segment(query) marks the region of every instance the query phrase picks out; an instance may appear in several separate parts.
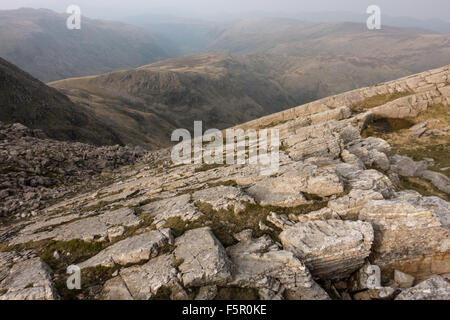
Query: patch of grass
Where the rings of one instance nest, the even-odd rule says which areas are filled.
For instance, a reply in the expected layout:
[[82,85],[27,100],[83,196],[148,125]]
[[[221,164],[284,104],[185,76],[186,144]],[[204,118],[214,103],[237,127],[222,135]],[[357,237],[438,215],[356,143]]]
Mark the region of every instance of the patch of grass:
[[435,160],[434,165],[428,169],[433,170],[443,174],[450,178],[450,170],[441,171],[441,168],[450,168],[450,142],[446,143],[429,145],[426,143],[422,145],[418,144],[409,148],[406,146],[395,146],[394,152],[397,154],[405,155],[411,158],[416,161],[420,161],[426,158],[431,158]]
[[6,294],[8,291],[8,289],[0,289],[0,296]]
[[95,211],[100,209],[117,201],[99,201],[97,204],[82,208],[80,211],[82,212],[86,212]]
[[85,300],[98,299],[98,296],[102,289],[105,282],[112,278],[113,278],[113,274],[117,269],[117,267],[112,268],[108,268],[101,266],[95,266],[97,267],[83,269],[81,272],[81,289],[68,290],[67,285],[67,280],[70,276],[70,275],[63,273],[55,276],[55,286],[59,294],[63,300]]
[[236,187],[238,185],[235,180],[229,180],[225,181],[221,181],[210,183],[208,183],[208,185],[211,189],[213,187],[224,186],[229,186]]
[[[56,272],[65,272],[67,267],[67,266],[81,262],[97,254],[106,247],[106,243],[102,242],[87,242],[78,239],[74,239],[66,242],[53,240],[48,242],[39,252],[40,257],[44,261]],[[53,255],[56,250],[59,254],[59,259],[55,259]]]
[[[221,210],[217,211],[213,210],[211,205],[201,202],[195,204],[204,215],[196,221],[187,222],[178,217],[168,219],[164,227],[171,228],[176,237],[182,235],[185,231],[198,228],[205,226],[209,226],[220,242],[225,246],[229,246],[237,243],[233,235],[246,229],[252,229],[255,237],[259,237],[267,233],[274,241],[279,241],[278,235],[282,231],[267,221],[267,216],[272,212],[289,215],[290,214],[299,215],[318,210],[326,206],[327,201],[319,201],[314,203],[291,208],[274,207],[272,206],[263,207],[257,204],[247,203],[245,211],[235,214],[232,206],[227,210]],[[260,230],[259,225],[260,220],[274,229],[272,232]]]
[[414,93],[410,91],[406,91],[404,92],[398,92],[379,95],[376,95],[368,98],[360,102],[354,104],[350,107],[352,111],[358,112],[362,112],[369,109],[382,105],[400,98],[411,95]]
[[184,261],[184,259],[182,258],[177,258],[179,259],[175,259],[172,263],[172,265],[174,268],[178,268]]
[[429,182],[427,180],[415,177],[400,177],[400,184],[399,189],[404,190],[413,190],[418,192],[424,196],[437,196],[450,202],[450,195],[444,193],[439,190],[435,187]]
[[195,169],[194,171],[195,173],[207,171],[223,166],[223,164],[204,164],[200,167]]
[[139,206],[144,206],[151,203],[158,201],[163,200],[162,198],[151,198],[144,200],[140,202],[139,201]]
[[[397,154],[407,156],[411,158],[415,161],[421,161],[430,158],[434,160],[434,164],[427,169],[429,169],[445,175],[450,178],[450,143],[448,135],[436,136],[426,136],[418,137],[412,136],[413,132],[408,129],[409,125],[416,124],[435,119],[439,121],[429,125],[429,129],[442,129],[450,125],[450,108],[441,104],[436,104],[429,107],[426,111],[422,112],[416,117],[412,118],[402,119],[402,123],[409,124],[404,128],[399,128],[390,132],[384,132],[373,124],[369,125],[367,129],[361,134],[365,138],[371,136],[378,137],[386,140],[392,147],[389,157]],[[428,180],[417,178],[402,178],[400,189],[411,189],[417,191],[423,195],[430,196],[437,196],[446,199],[450,197],[436,188]],[[448,168],[445,170],[441,169]]]

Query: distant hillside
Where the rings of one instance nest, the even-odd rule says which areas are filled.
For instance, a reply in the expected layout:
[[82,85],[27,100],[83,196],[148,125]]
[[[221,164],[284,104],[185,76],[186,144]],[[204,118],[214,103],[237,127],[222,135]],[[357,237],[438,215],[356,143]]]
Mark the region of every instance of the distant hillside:
[[[205,50],[233,54],[266,53],[282,55],[286,57],[313,57],[322,56],[335,57],[340,56],[369,57],[375,60],[384,59],[391,59],[400,65],[411,67],[411,72],[426,70],[431,61],[437,65],[444,65],[448,63],[448,57],[450,50],[450,35],[441,35],[425,30],[384,26],[382,30],[369,31],[365,24],[351,23],[309,23],[291,19],[265,19],[257,19],[241,20],[222,30]],[[422,59],[425,54],[428,59]]]
[[179,128],[192,129],[194,120],[203,120],[205,127],[224,128],[280,110],[284,107],[295,105],[295,101],[276,81],[267,77],[267,73],[248,70],[247,66],[231,56],[216,54],[203,54],[168,60],[134,69],[97,76],[62,80],[48,84],[68,95],[75,102],[85,107],[96,114],[116,132],[125,143],[139,144],[146,146],[166,146],[171,144],[170,139],[172,130]]
[[170,57],[169,55],[146,30],[120,23],[82,18],[81,30],[67,30],[66,25],[67,15],[44,9],[20,9],[16,10],[0,11],[0,56],[10,61],[39,79],[46,82],[71,77],[98,74],[120,69],[132,68]]
[[349,23],[312,25],[294,20],[263,19],[243,22],[222,33],[211,47],[211,51],[235,51],[240,54],[201,54],[162,61],[135,69],[120,71],[98,76],[63,80],[50,84],[99,116],[116,132],[125,143],[133,143],[153,147],[170,145],[170,132],[176,128],[192,128],[194,120],[203,120],[205,128],[225,128],[249,120],[315,100],[361,87],[369,86],[444,65],[450,64],[450,35],[422,34],[417,30],[392,28],[374,32],[367,31],[361,25]]
[[98,145],[109,144],[121,144],[122,142],[111,130],[104,125],[90,112],[70,101],[67,96],[46,85],[15,66],[0,58],[0,121],[8,123],[21,123],[31,128],[43,130],[49,137],[61,140],[65,140],[80,141]]

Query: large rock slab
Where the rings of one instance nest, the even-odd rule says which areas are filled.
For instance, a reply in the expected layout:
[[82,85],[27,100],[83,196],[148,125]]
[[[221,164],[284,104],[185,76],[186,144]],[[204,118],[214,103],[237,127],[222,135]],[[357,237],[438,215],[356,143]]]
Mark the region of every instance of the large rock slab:
[[98,266],[113,267],[115,264],[120,265],[125,265],[139,263],[150,259],[158,255],[160,251],[164,246],[173,242],[173,236],[170,229],[164,229],[160,231],[150,231],[145,233],[130,237],[116,243],[102,251],[93,257],[78,265],[81,269]]
[[100,298],[103,300],[133,300],[133,298],[128,289],[125,283],[121,277],[117,276],[109,280],[105,283],[101,293]]
[[175,240],[176,248],[174,252],[175,257],[183,262],[178,267],[181,274],[183,286],[187,287],[211,285],[211,284],[224,285],[231,276],[231,265],[228,257],[222,245],[214,235],[209,227],[205,227],[187,231],[180,237]]
[[176,267],[176,260],[173,254],[165,254],[152,259],[144,265],[131,267],[120,270],[120,275],[134,300],[148,300],[162,292],[159,290],[169,290],[174,298],[185,295],[184,291],[178,281],[178,271]]
[[163,225],[163,222],[170,218],[178,217],[185,221],[192,221],[198,219],[202,214],[195,206],[191,201],[191,194],[183,194],[185,195],[178,196],[149,203],[141,208],[143,213],[151,215],[154,219],[154,223],[158,226]]
[[283,168],[283,173],[276,177],[269,177],[257,182],[247,189],[247,192],[254,197],[263,206],[268,206],[293,207],[308,203],[303,194],[306,193],[325,197],[343,193],[344,187],[342,182],[336,172],[335,167],[331,166],[322,168],[312,164],[297,163]]
[[192,198],[194,202],[202,202],[210,204],[214,210],[218,211],[221,210],[227,210],[232,207],[236,214],[241,212],[245,210],[246,206],[244,205],[247,203],[254,203],[254,199],[248,195],[244,193],[241,189],[235,187],[229,186],[218,186],[212,188],[204,189],[193,193]]
[[412,193],[401,193],[398,198],[390,200],[374,200],[367,203],[360,213],[359,219],[370,223],[374,226],[375,238],[371,262],[379,266],[382,270],[383,280],[392,279],[394,268],[420,279],[430,275],[450,272],[450,233],[447,224],[449,220],[444,220],[447,215],[443,210],[444,207],[439,205],[439,201],[425,200],[419,195]]
[[108,236],[109,231],[119,226],[126,227],[130,227],[138,225],[143,221],[135,215],[133,210],[129,208],[121,208],[116,210],[107,212],[102,214],[81,219],[55,227],[52,230],[34,233],[32,231],[21,234],[12,239],[11,244],[25,243],[31,241],[37,241],[47,239],[53,239],[59,241],[68,241],[74,239],[80,239],[86,241],[101,240],[105,240]]
[[59,297],[52,280],[52,272],[48,265],[39,258],[34,258],[19,262],[13,265],[9,272],[8,276],[0,283],[0,292],[7,290],[4,294],[0,296],[0,300],[52,300],[59,299]]
[[435,276],[420,283],[414,287],[405,290],[400,293],[396,298],[396,300],[450,300],[450,284],[443,278],[439,276]]
[[361,170],[357,165],[346,163],[342,163],[337,165],[336,169],[340,177],[344,180],[345,184],[353,189],[366,190],[371,190],[382,194],[384,198],[392,198],[395,194],[395,188],[392,182],[387,176],[376,170],[371,169],[369,170]]
[[285,298],[299,300],[303,299],[306,300],[330,299],[326,293],[313,279],[306,266],[289,251],[279,249],[267,235],[254,240],[250,231],[241,233],[240,243],[226,249],[233,263],[233,275],[228,285],[244,288],[254,288],[264,292],[263,298],[277,297],[284,294]]
[[391,170],[401,176],[408,177],[415,177],[420,176],[422,172],[428,168],[427,162],[423,161],[417,162],[407,156],[395,155],[391,157],[390,156]]
[[388,153],[391,149],[390,145],[384,140],[379,138],[370,137],[361,141],[352,143],[348,148],[349,152],[350,152],[357,156],[367,167],[371,167],[378,168],[385,171],[389,170],[390,166],[390,163],[386,153]]
[[335,120],[332,120],[327,122],[299,128],[295,130],[295,134],[289,135],[282,143],[289,148],[289,155],[293,160],[297,161],[306,159],[310,157],[320,157],[333,159],[338,158],[343,148],[344,141],[340,134],[346,126],[346,124]]
[[357,221],[327,220],[325,221],[317,220],[303,223],[298,223],[291,227],[286,228],[280,235],[280,239],[285,249],[294,253],[294,255],[304,262],[314,276],[321,279],[340,279],[345,278],[358,269],[363,265],[365,259],[369,256],[373,240],[373,231],[372,226],[368,223]]
[[329,208],[338,214],[341,219],[346,220],[357,220],[360,212],[367,202],[371,200],[383,200],[383,195],[380,193],[372,190],[368,190],[352,189],[349,194],[334,200],[328,201],[328,208]]

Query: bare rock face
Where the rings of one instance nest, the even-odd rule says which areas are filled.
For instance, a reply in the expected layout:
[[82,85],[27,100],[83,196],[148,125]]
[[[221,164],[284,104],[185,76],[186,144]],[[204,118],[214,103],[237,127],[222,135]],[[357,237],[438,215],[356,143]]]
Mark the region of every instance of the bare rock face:
[[342,163],[337,165],[337,171],[347,185],[348,184],[352,189],[367,190],[371,190],[382,194],[384,198],[392,198],[395,194],[395,188],[392,182],[387,176],[376,170],[362,170],[356,165],[346,163]]
[[179,217],[185,221],[192,221],[197,219],[203,214],[199,212],[193,203],[190,202],[191,198],[189,194],[179,196],[175,197],[153,202],[146,205],[142,207],[143,214],[148,214],[155,218],[155,222],[158,226],[163,225],[166,220],[170,218]]
[[347,277],[352,273],[361,267],[365,260],[369,255],[373,240],[373,230],[371,225],[360,221],[354,222],[350,221],[332,220],[323,221],[317,220],[304,223],[298,223],[291,227],[287,228],[280,234],[280,238],[285,249],[293,252],[295,256],[305,263],[310,270],[314,277],[322,279],[341,279]]
[[133,300],[133,298],[128,290],[128,289],[123,279],[119,276],[116,277],[111,279],[106,282],[101,293],[101,298],[104,300]]
[[431,207],[413,194],[404,194],[397,199],[389,200],[371,200],[361,211],[358,219],[369,222],[374,226],[375,239],[371,261],[382,268],[382,276],[392,278],[394,268],[419,278],[434,274],[446,273],[450,271],[449,257],[450,237],[449,228],[445,227],[441,219],[442,213],[434,212],[435,208],[440,211],[439,206]]
[[380,287],[378,288],[370,289],[368,290],[356,293],[353,297],[354,300],[392,300],[394,296],[397,291],[395,288],[387,287]]
[[215,298],[218,292],[218,290],[217,286],[213,285],[209,285],[211,286],[205,286],[200,288],[198,293],[195,298],[195,300],[211,300]]
[[113,300],[115,296],[120,295],[127,297],[128,293],[134,300],[147,300],[162,294],[167,294],[165,298],[178,299],[187,299],[188,295],[184,288],[195,287],[205,287],[217,285],[225,285],[231,275],[231,264],[223,247],[214,236],[209,228],[201,228],[188,231],[175,241],[176,248],[173,253],[164,254],[151,259],[143,265],[138,265],[122,269],[119,276],[112,282],[105,284],[103,291],[104,297]]
[[392,165],[391,170],[401,176],[408,177],[419,177],[428,180],[437,188],[445,193],[450,194],[450,179],[446,176],[438,172],[427,170],[428,165],[425,161],[421,161],[417,162],[408,157],[396,155],[392,157],[391,156],[390,161]]
[[60,299],[52,281],[52,270],[39,258],[34,258],[16,263],[9,271],[9,273],[0,284],[0,291],[7,290],[4,294],[0,296],[0,300],[51,300]]
[[269,177],[257,182],[247,189],[247,192],[258,200],[262,206],[271,205],[285,207],[293,207],[304,204],[309,203],[302,194],[305,193],[316,195],[321,197],[325,197],[343,193],[344,189],[343,184],[334,167],[319,168],[318,166],[311,164],[300,164],[289,165],[281,170],[285,171],[280,175],[276,177]]
[[330,299],[325,291],[314,281],[305,265],[290,252],[285,250],[281,250],[268,236],[264,236],[257,239],[252,238],[251,232],[243,232],[239,237],[241,241],[237,244],[226,249],[233,264],[233,275],[228,285],[244,288],[254,288],[260,290],[260,296],[263,291],[262,299],[275,298],[284,295],[287,299],[306,300]]
[[402,272],[398,270],[395,270],[394,273],[394,280],[398,287],[403,288],[409,288],[413,286],[415,279],[414,277],[408,274]]
[[173,236],[170,229],[166,229],[159,231],[152,231],[130,237],[118,242],[102,251],[95,256],[78,265],[81,269],[86,268],[99,266],[112,267],[116,264],[121,265],[136,264],[154,257],[158,255],[161,248],[170,243],[173,243]]
[[370,137],[368,138],[352,144],[349,148],[348,151],[354,154],[368,167],[373,167],[378,168],[385,171],[389,170],[390,166],[389,160],[386,154],[391,150],[390,146],[385,140],[377,138]]
[[[168,152],[152,153],[151,161],[113,170],[99,188],[86,185],[87,192],[63,188],[56,193],[40,194],[35,191],[48,184],[46,166],[64,176],[79,175],[79,179],[144,158],[120,148],[92,149],[82,145],[71,145],[69,155],[60,155],[65,145],[34,136],[30,138],[26,128],[16,125],[7,128],[6,138],[0,135],[0,163],[16,164],[20,172],[0,170],[0,207],[7,205],[9,212],[17,212],[20,208],[37,207],[0,225],[0,242],[8,246],[8,252],[0,252],[0,299],[56,299],[50,269],[38,258],[47,242],[77,239],[111,245],[80,264],[82,268],[101,266],[119,268],[106,283],[95,283],[78,297],[110,299],[194,299],[205,300],[224,297],[239,298],[243,295],[264,299],[329,299],[327,292],[333,297],[345,299],[393,299],[403,288],[402,299],[448,297],[448,283],[437,277],[415,287],[411,286],[438,274],[447,277],[450,273],[450,203],[438,197],[425,197],[414,191],[400,191],[399,176],[414,176],[427,179],[444,191],[449,181],[437,172],[428,171],[426,162],[417,162],[402,156],[387,157],[390,147],[386,141],[376,138],[361,138],[361,131],[373,117],[372,111],[353,115],[347,107],[375,96],[398,92],[417,92],[380,110],[394,114],[397,103],[403,103],[401,115],[422,110],[430,103],[448,103],[449,67],[374,87],[357,90],[272,115],[242,126],[246,128],[276,127],[280,129],[279,170],[270,176],[263,175],[257,166],[237,164],[231,165],[204,166],[200,164],[172,165],[167,159]],[[47,196],[60,197],[60,191],[72,191],[76,194],[45,208]],[[239,241],[225,249],[214,235],[213,230]],[[54,261],[64,262],[74,252],[67,246],[64,250],[52,252]],[[209,207],[217,211],[234,209],[235,215],[223,215],[211,218]],[[166,227],[169,221],[180,238],[174,239]],[[61,279],[62,271],[58,266],[54,279]],[[52,155],[48,159],[44,156],[47,146]],[[68,179],[60,182],[73,182],[78,179]],[[255,239],[252,232],[259,232]],[[317,284],[322,283],[326,292]]]
[[237,214],[245,210],[245,203],[254,203],[254,199],[246,194],[238,188],[230,186],[217,186],[217,187],[201,190],[193,193],[192,197],[194,202],[202,202],[207,203],[211,205],[213,209],[217,211],[222,209],[227,210],[231,207],[233,207],[236,214]]
[[443,278],[439,276],[435,276],[425,281],[424,281],[412,288],[407,289],[400,293],[396,298],[396,300],[450,300],[450,284]]
[[370,263],[366,262],[362,267],[349,278],[348,283],[348,290],[350,293],[362,291],[368,289],[373,289],[382,285],[377,282],[381,281],[380,274],[377,274],[379,267],[375,265],[371,265]]
[[352,189],[349,194],[335,200],[328,201],[328,208],[329,208],[338,214],[339,217],[344,220],[357,220],[359,213],[366,203],[371,200],[383,200],[383,195],[380,193],[372,190],[368,190]]
[[178,268],[181,274],[182,283],[184,287],[201,286],[214,284],[219,285],[225,284],[231,275],[231,265],[228,257],[222,245],[216,238],[209,227],[186,231],[181,237],[177,238],[175,242],[176,248],[174,252],[176,259],[180,259],[181,263]]
[[289,136],[284,143],[289,149],[289,155],[292,159],[297,161],[305,159],[309,157],[321,157],[334,159],[338,157],[343,148],[343,141],[340,136],[338,131],[343,128],[338,122],[334,120],[322,123],[306,127],[302,127],[296,130],[295,131],[295,135]]
[[395,155],[390,158],[391,166],[391,170],[401,176],[408,177],[413,177],[420,176],[421,173],[428,168],[427,162],[423,161],[417,162],[406,156]]
[[144,265],[131,267],[120,270],[120,276],[125,284],[125,286],[121,286],[120,290],[125,292],[124,288],[126,287],[130,294],[134,300],[149,300],[154,296],[160,294],[164,290],[168,290],[173,298],[178,298],[182,297],[186,294],[180,285],[177,278],[178,272],[175,264],[176,258],[171,254],[165,254],[152,259]]
[[430,181],[435,187],[444,192],[448,194],[450,194],[450,179],[446,176],[440,173],[434,171],[428,170],[426,170],[421,173],[421,177]]
[[74,239],[80,239],[86,241],[92,241],[96,239],[105,241],[113,228],[120,226],[130,227],[138,225],[143,221],[135,215],[133,210],[128,208],[119,208],[121,209],[114,210],[95,216],[88,217],[84,219],[77,220],[58,226],[48,231],[36,232],[32,229],[26,230],[18,237],[11,242],[12,244],[24,243],[30,241],[37,241],[47,239],[52,239],[60,241],[68,241]]

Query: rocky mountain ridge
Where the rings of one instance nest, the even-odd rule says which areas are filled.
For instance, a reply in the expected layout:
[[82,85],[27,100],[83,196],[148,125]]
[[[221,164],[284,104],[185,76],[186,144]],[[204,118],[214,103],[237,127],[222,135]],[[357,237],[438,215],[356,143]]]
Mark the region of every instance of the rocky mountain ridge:
[[[450,103],[450,65],[394,81],[333,96],[240,125],[240,128],[279,128],[281,143],[279,172],[270,176],[262,176],[257,166],[241,165],[173,165],[167,156],[161,156],[162,165],[139,164],[118,172],[114,183],[65,199],[36,212],[36,216],[14,221],[0,228],[0,238],[3,242],[0,254],[0,299],[336,299],[409,299],[450,299],[450,202],[438,196],[427,196],[402,186],[401,179],[406,173],[395,154],[397,147],[378,137],[367,136],[372,125],[381,120],[419,118],[436,110],[443,110],[438,120],[445,121]],[[450,180],[446,175],[408,158],[411,163],[420,167],[421,177],[428,169],[434,176],[428,180],[445,195]],[[72,291],[66,288],[66,267],[76,263],[81,269],[83,289]],[[444,124],[437,129],[436,136],[447,140],[449,133]],[[397,131],[415,136],[409,127]]]

